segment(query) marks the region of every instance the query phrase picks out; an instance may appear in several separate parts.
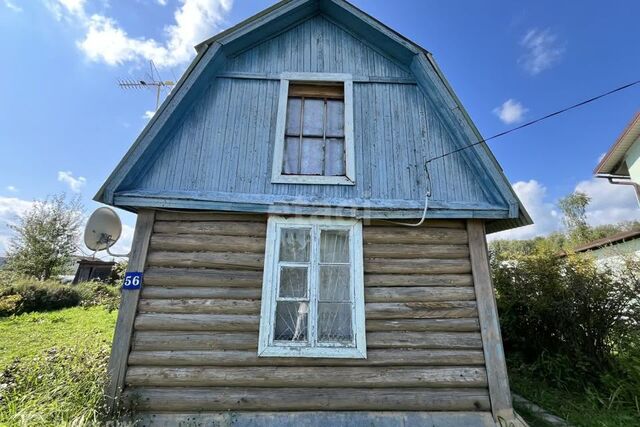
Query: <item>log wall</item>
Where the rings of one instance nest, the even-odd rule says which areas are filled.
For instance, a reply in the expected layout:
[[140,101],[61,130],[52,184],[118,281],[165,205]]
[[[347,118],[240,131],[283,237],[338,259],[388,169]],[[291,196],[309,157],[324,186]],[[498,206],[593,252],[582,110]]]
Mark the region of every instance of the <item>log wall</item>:
[[150,412],[234,411],[490,411],[490,400],[469,253],[468,234],[463,221],[433,221],[420,228],[409,228],[380,222],[364,225],[364,253],[367,359],[257,358],[260,305],[266,226],[265,215],[176,213],[157,211],[150,241],[143,286],[136,316],[125,381],[125,395],[134,401],[138,410]]

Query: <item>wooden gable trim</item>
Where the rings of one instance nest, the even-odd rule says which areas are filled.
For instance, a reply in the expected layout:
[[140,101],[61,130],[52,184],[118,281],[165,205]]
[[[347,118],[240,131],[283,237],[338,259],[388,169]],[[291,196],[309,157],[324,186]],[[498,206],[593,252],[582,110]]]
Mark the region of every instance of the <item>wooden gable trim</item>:
[[492,413],[496,422],[501,418],[508,421],[514,418],[511,396],[496,303],[489,267],[488,254],[484,224],[482,220],[468,220],[467,228],[473,280],[476,294],[476,299],[485,359]]
[[[123,389],[127,366],[127,361],[130,349],[134,322],[141,290],[127,290],[122,292],[108,368],[109,379],[104,393],[107,399],[108,412],[112,412],[118,407]],[[143,272],[145,265],[156,211],[143,209],[139,211],[134,234],[127,272]]]

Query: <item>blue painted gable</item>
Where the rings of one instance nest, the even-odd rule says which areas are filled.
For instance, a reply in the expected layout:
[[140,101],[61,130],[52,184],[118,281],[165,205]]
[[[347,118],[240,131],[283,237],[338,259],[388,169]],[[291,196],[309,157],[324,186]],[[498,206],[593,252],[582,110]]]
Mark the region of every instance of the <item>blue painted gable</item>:
[[[428,184],[424,166],[425,160],[476,141],[475,128],[464,123],[467,118],[451,115],[450,104],[458,101],[447,96],[446,81],[437,78],[439,71],[427,63],[427,53],[418,49],[412,56],[398,50],[387,51],[391,42],[402,46],[404,39],[378,42],[380,30],[372,27],[377,22],[365,22],[369,37],[349,19],[363,19],[348,9],[333,9],[343,1],[332,0],[322,1],[288,1],[258,17],[258,21],[274,16],[272,21],[258,25],[253,21],[231,31],[205,45],[182,81],[97,196],[97,200],[134,210],[142,206],[264,212],[329,214],[365,217],[420,217]],[[356,178],[353,186],[327,185],[272,184],[271,177],[280,76],[284,72],[347,73],[354,76],[354,133]],[[496,231],[530,222],[486,146],[481,146],[432,162],[429,167],[431,190],[429,218],[488,218]],[[268,26],[272,34],[258,35]]]

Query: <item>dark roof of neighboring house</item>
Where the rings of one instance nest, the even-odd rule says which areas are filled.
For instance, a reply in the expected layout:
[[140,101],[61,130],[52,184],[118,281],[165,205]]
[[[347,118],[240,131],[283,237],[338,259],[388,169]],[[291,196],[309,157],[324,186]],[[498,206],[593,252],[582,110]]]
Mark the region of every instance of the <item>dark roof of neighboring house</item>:
[[79,264],[85,264],[103,265],[107,265],[112,266],[116,264],[114,261],[104,261],[98,258],[92,257],[80,256],[79,258],[78,256],[76,262]]
[[[607,237],[595,240],[585,244],[579,246],[574,248],[573,252],[578,253],[599,249],[603,247],[614,245],[628,241],[633,240],[640,238],[640,230],[635,230],[633,231],[628,231],[620,233]],[[566,251],[561,251],[558,255],[562,257],[567,255]]]
[[615,174],[628,175],[628,171],[623,163],[624,157],[627,151],[640,134],[640,110],[634,116],[618,138],[598,164],[594,171],[594,174]]

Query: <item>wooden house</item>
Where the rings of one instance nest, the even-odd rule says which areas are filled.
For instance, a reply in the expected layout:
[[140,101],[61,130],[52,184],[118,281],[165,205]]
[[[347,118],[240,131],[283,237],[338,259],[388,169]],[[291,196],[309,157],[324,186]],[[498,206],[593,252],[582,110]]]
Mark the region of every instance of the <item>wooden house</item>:
[[[485,143],[463,148],[482,139],[429,52],[343,0],[286,0],[196,46],[197,57],[96,196],[97,201],[138,213],[129,271],[144,273],[141,290],[123,291],[110,365],[109,397],[134,407],[142,425],[326,426],[363,425],[495,426],[499,419],[514,420],[497,315],[487,258],[485,234],[532,223]],[[425,213],[425,195],[429,194],[425,223],[415,227]]]

